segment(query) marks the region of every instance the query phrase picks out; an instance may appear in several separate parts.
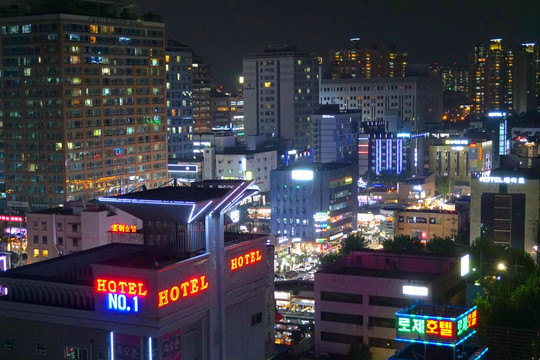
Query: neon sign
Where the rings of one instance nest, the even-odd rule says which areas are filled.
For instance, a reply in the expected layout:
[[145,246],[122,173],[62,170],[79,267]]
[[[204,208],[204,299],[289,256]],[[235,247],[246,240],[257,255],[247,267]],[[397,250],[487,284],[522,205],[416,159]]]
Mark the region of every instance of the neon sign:
[[[417,301],[414,305],[408,307],[396,312],[397,321],[396,322],[397,332],[396,341],[420,343],[454,347],[460,344],[476,332],[477,322],[477,310],[476,306],[470,309],[450,306],[443,308],[435,306],[437,305],[422,304]],[[432,315],[418,315],[427,313]]]
[[107,309],[121,312],[139,312],[139,296],[144,297],[146,296],[148,292],[145,288],[145,284],[141,282],[126,281],[122,281],[107,279],[96,279],[96,291],[100,293],[107,293],[106,307]]
[[136,225],[128,225],[120,224],[114,223],[116,224],[111,224],[110,230],[111,232],[120,233],[136,233],[137,231],[137,229]]
[[158,307],[162,307],[171,303],[178,301],[180,297],[184,298],[198,293],[204,291],[208,289],[209,284],[206,279],[205,275],[182,282],[180,285],[172,286],[170,289],[163,290],[158,293]]
[[516,184],[525,184],[525,179],[522,177],[518,178],[514,177],[501,177],[485,176],[479,178],[479,181],[485,183],[495,183]]
[[256,251],[252,251],[245,254],[231,259],[230,266],[230,270],[235,270],[239,268],[241,268],[246,265],[253,264],[253,263],[261,261],[262,257],[261,253],[260,255],[260,250],[254,250]]
[[0,221],[8,221],[19,222],[23,222],[23,217],[21,216],[14,216],[0,215]]
[[469,144],[469,140],[465,139],[447,139],[449,140],[445,140],[445,144],[448,145],[467,145]]

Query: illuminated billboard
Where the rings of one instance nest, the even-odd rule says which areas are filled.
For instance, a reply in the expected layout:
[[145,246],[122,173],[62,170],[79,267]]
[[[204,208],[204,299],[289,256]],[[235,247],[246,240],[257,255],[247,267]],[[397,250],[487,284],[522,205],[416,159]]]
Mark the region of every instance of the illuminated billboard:
[[314,174],[312,170],[293,170],[291,175],[293,180],[294,180],[306,181],[313,180],[314,176]]
[[402,309],[396,313],[396,328],[397,332],[396,341],[404,342],[453,347],[459,345],[476,333],[477,325],[477,306],[470,308],[446,305],[437,305],[422,303],[418,301],[410,307]]

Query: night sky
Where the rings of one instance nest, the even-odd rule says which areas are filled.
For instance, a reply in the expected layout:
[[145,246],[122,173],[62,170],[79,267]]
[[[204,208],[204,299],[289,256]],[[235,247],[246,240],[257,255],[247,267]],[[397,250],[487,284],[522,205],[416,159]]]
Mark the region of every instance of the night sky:
[[211,65],[212,82],[232,89],[235,79],[241,75],[243,54],[254,52],[261,52],[267,44],[292,44],[302,51],[313,52],[326,58],[329,50],[346,47],[351,37],[360,37],[362,45],[366,47],[377,44],[380,49],[387,49],[393,45],[409,54],[409,63],[432,63],[437,61],[443,64],[454,62],[464,65],[474,43],[488,42],[492,38],[502,38],[507,47],[516,47],[523,42],[540,42],[540,0],[307,0],[132,0],[128,3],[140,4],[132,10],[139,14],[150,12],[161,15],[167,26],[167,37],[193,47],[196,54],[203,56],[204,62]]

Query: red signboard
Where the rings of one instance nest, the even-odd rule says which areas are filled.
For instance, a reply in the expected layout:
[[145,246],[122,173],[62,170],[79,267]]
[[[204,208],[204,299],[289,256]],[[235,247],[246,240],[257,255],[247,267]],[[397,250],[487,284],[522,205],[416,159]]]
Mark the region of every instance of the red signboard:
[[21,216],[14,216],[0,215],[0,221],[6,221],[19,222],[23,222],[23,217]]
[[111,232],[120,233],[135,233],[137,232],[137,228],[136,225],[130,225],[120,224],[114,223],[116,224],[111,224],[110,230]]

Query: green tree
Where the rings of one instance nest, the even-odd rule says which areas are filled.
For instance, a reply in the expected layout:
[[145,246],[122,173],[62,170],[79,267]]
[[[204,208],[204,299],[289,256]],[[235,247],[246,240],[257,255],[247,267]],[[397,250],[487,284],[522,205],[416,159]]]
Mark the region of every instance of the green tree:
[[452,240],[448,237],[443,238],[441,237],[434,236],[431,240],[427,242],[426,246],[426,250],[431,253],[436,254],[450,256],[456,256],[459,252],[459,248],[455,241]]
[[355,251],[364,249],[368,247],[369,243],[362,235],[358,233],[353,233],[355,234],[350,234],[345,238],[341,240],[341,245],[340,249],[336,252],[323,254],[319,256],[320,265],[324,265],[335,262],[336,260],[340,259],[349,255],[351,251]]
[[446,196],[449,192],[450,194],[450,180],[449,176],[438,176],[436,180],[436,188],[438,192],[441,196]]
[[485,272],[489,272],[497,260],[501,260],[499,254],[501,251],[493,242],[490,238],[481,236],[475,239],[470,249],[471,260],[471,266],[479,269],[479,276],[482,276]]
[[415,238],[411,238],[410,236],[406,235],[397,235],[392,239],[388,239],[384,240],[382,244],[384,249],[398,252],[403,253],[419,253],[424,251],[424,246],[419,240]]
[[350,234],[342,240],[340,253],[344,256],[348,256],[351,251],[355,251],[364,249],[368,247],[369,243],[365,238],[365,237],[358,233],[353,233],[355,234]]
[[361,343],[354,343],[350,345],[346,358],[348,360],[371,360],[373,359],[373,355],[368,345]]
[[373,170],[369,169],[362,175],[363,180],[368,184],[368,188],[369,187],[376,181],[377,176]]
[[321,266],[323,266],[334,262],[343,257],[341,253],[339,252],[333,252],[335,253],[331,253],[321,254],[319,257],[319,261]]

